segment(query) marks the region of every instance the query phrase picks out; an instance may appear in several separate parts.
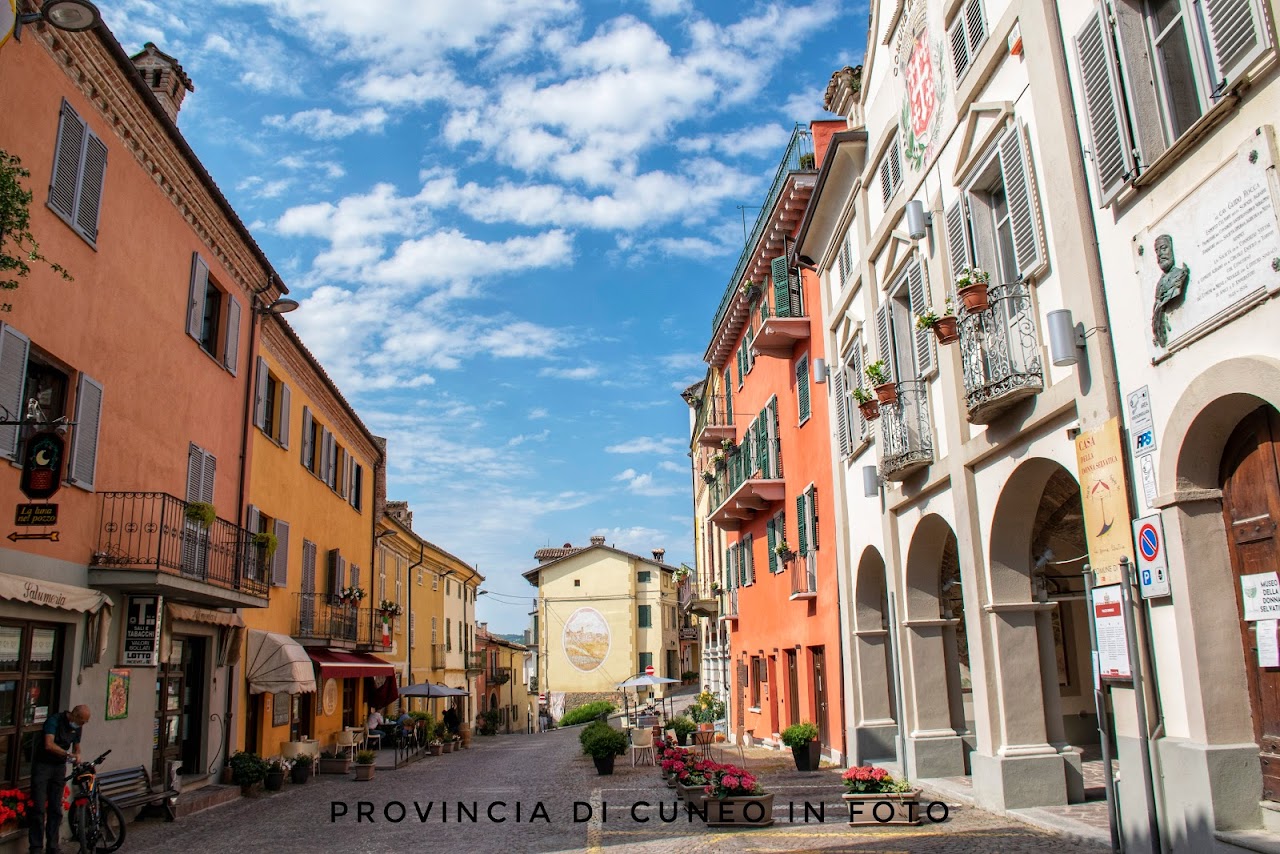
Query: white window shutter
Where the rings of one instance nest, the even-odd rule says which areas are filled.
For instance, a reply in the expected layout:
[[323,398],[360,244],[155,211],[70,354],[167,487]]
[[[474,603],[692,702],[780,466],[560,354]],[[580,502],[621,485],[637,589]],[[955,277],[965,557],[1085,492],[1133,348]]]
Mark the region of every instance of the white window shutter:
[[968,44],[964,28],[964,20],[962,15],[956,17],[948,37],[952,50],[952,55],[955,71],[955,81],[962,79],[969,66],[970,60]]
[[77,230],[91,243],[95,244],[98,235],[100,210],[107,158],[107,148],[101,139],[86,129],[84,157],[77,194],[75,221]]
[[889,313],[889,305],[887,301],[882,303],[877,307],[875,318],[879,359],[885,363],[886,374],[891,382],[897,380],[892,349],[892,342]]
[[185,499],[188,503],[201,501],[202,491],[202,476],[204,460],[204,452],[192,442],[189,446],[189,451],[186,494]]
[[74,221],[76,213],[76,192],[80,182],[80,167],[86,131],[85,123],[67,102],[62,102],[49,195],[49,205],[70,222]]
[[986,36],[986,32],[982,6],[980,0],[968,0],[964,11],[965,27],[968,37],[970,55],[975,57]]
[[848,428],[848,410],[842,369],[832,370],[832,382],[836,414],[836,429],[838,440],[838,445],[841,458],[847,457],[850,452]]
[[274,532],[277,539],[277,547],[273,557],[272,576],[272,586],[287,587],[288,579],[288,555],[289,527],[288,523],[277,519],[274,524]]
[[964,202],[960,200],[953,204],[945,213],[946,238],[952,279],[953,283],[962,270],[971,266],[971,256]]
[[891,181],[890,152],[887,151],[880,165],[879,174],[882,196],[883,207],[887,209],[889,201],[893,194],[894,188]]
[[[29,351],[29,338],[13,327],[3,323],[0,327],[0,415],[5,420],[22,420],[25,416],[25,384]],[[0,427],[0,455],[12,458],[16,456],[19,442],[20,429],[17,425]]]
[[1106,208],[1136,173],[1133,141],[1125,112],[1111,25],[1105,10],[1100,4],[1090,15],[1085,25],[1075,36],[1075,46],[1080,67],[1087,119],[1090,132],[1090,158],[1093,162],[1094,179],[1100,205]]
[[1038,194],[1036,190],[1028,146],[1020,124],[1016,120],[999,142],[1001,167],[1013,236],[1015,258],[1019,275],[1024,279],[1042,265],[1043,257],[1040,238],[1040,215]]
[[284,449],[289,449],[291,391],[289,387],[283,383],[279,384],[280,393],[278,427],[278,434],[276,438]]
[[238,367],[238,347],[240,331],[241,311],[241,305],[234,295],[228,294],[225,337],[222,364],[233,376],[237,375]]
[[1225,92],[1269,46],[1264,15],[1257,0],[1202,0],[1214,61],[1214,91],[1218,94]]
[[76,396],[75,417],[76,423],[73,434],[71,453],[68,466],[68,482],[90,491],[94,489],[103,396],[103,386],[91,377],[81,372],[78,378]]
[[216,478],[216,457],[211,453],[205,451],[202,475],[201,494],[201,501],[210,504],[214,504],[214,498]]
[[[851,362],[854,374],[858,379],[858,387],[866,386],[866,382],[864,370],[865,364],[863,353],[861,335],[854,342]],[[863,416],[860,408],[855,404],[850,408],[856,412],[858,424],[858,440],[865,440],[869,429],[869,424]]]
[[313,442],[312,417],[309,408],[304,405],[302,421],[301,462],[304,467],[310,467],[310,459],[313,455]]
[[[934,343],[936,338],[931,329],[914,328],[914,339],[917,375],[922,377],[930,375],[935,369]],[[908,291],[911,314],[920,315],[929,309],[929,300],[923,266],[919,261],[910,265],[908,272]]]
[[188,334],[197,340],[201,340],[204,312],[204,305],[208,282],[209,268],[197,253],[193,253],[190,283],[187,328]]
[[254,426],[266,431],[269,414],[267,410],[267,400],[268,368],[264,359],[260,356],[256,359],[255,402],[253,420]]

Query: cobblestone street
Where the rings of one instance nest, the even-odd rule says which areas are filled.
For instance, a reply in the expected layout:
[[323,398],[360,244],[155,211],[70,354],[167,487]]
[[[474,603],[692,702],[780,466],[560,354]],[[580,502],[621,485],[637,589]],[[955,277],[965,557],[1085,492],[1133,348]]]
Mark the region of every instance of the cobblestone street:
[[[854,829],[849,827],[835,768],[811,774],[796,773],[790,755],[749,749],[746,763],[775,795],[774,827],[744,830],[710,829],[681,811],[676,822],[659,822],[657,804],[664,803],[668,819],[675,796],[652,766],[631,767],[629,758],[620,756],[614,776],[601,778],[578,748],[578,728],[544,734],[476,738],[471,749],[447,756],[430,757],[396,771],[380,767],[374,782],[356,783],[349,776],[323,775],[304,785],[287,784],[281,792],[240,800],[168,823],[153,820],[131,823],[125,851],[206,852],[269,850],[280,853],[317,851],[382,852],[421,846],[471,852],[530,852],[623,850],[640,852],[799,851],[904,852],[1054,851],[1065,854],[1106,850],[1029,827],[1019,822],[953,804],[948,822],[912,828]],[[825,822],[804,822],[805,804],[825,809]],[[476,803],[477,821],[459,820],[459,801],[469,810]],[[737,762],[736,750],[730,749],[724,760]]]

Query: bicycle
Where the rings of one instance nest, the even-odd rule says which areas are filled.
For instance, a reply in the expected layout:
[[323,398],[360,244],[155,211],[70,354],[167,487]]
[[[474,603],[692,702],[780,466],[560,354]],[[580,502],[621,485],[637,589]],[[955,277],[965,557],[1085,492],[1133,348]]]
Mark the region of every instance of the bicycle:
[[78,844],[79,854],[111,854],[122,846],[126,833],[126,824],[124,815],[120,808],[99,792],[96,769],[112,751],[108,750],[91,762],[73,763],[72,772],[65,780],[74,782],[77,790],[73,793],[69,818],[70,828]]

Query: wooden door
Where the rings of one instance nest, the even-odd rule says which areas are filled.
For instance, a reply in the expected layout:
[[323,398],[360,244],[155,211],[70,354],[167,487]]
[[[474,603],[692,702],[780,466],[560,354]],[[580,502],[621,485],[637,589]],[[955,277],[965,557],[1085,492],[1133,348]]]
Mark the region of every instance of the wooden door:
[[[1280,414],[1270,406],[1264,406],[1243,419],[1227,442],[1222,461],[1223,509],[1234,576],[1271,572],[1280,569],[1280,537],[1276,534],[1280,515]],[[1256,623],[1241,621],[1240,625],[1256,740],[1259,745],[1263,777],[1263,798],[1280,801],[1280,668],[1258,667]],[[1242,616],[1241,587],[1237,578],[1235,593]]]
[[152,780],[165,780],[166,762],[170,760],[182,761],[183,707],[186,654],[187,647],[184,638],[173,638],[169,661],[161,663],[157,668]]
[[793,725],[800,723],[799,700],[799,691],[797,657],[795,650],[788,650],[786,654],[787,674],[787,689],[786,700],[788,707],[788,724]]
[[820,646],[811,650],[812,659],[814,694],[816,723],[819,729],[819,742],[826,746],[830,745],[828,729],[828,715],[824,649]]

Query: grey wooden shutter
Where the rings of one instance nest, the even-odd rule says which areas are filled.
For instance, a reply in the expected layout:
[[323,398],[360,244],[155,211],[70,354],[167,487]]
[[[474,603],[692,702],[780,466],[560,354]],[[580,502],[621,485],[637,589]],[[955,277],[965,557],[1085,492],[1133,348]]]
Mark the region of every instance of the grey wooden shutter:
[[329,432],[328,437],[329,448],[328,463],[328,473],[326,481],[331,488],[336,488],[337,456],[337,444],[335,435]]
[[284,449],[289,449],[290,417],[291,394],[289,387],[283,383],[278,383],[280,400],[279,404],[278,431],[276,438]]
[[67,102],[62,101],[49,196],[49,205],[69,222],[74,222],[76,214],[76,193],[80,177],[80,169],[86,131],[85,123]]
[[200,501],[202,493],[202,475],[204,459],[204,452],[192,442],[189,446],[188,468],[185,500],[190,503]]
[[1133,153],[1134,145],[1125,114],[1119,79],[1119,71],[1109,18],[1100,3],[1074,38],[1080,67],[1094,170],[1095,187],[1099,195],[1100,206],[1106,207],[1136,173],[1136,161]]
[[249,504],[246,510],[246,520],[245,527],[248,532],[252,534],[257,533],[260,523],[260,512],[256,506]]
[[[929,309],[929,301],[922,262],[915,262],[908,267],[908,291],[911,313],[915,315],[921,314]],[[935,336],[931,329],[916,329],[914,331],[914,344],[918,376],[927,376],[935,370],[934,340]]]
[[274,533],[277,539],[277,548],[273,556],[272,577],[272,586],[287,587],[288,581],[288,558],[289,524],[281,520],[277,519],[274,524]]
[[882,194],[883,207],[887,209],[889,201],[893,194],[894,188],[891,183],[890,166],[890,155],[887,150],[884,158],[881,162],[879,170],[879,176]]
[[354,480],[355,462],[354,458],[348,452],[345,459],[346,465],[344,475],[344,497],[349,504],[352,503],[354,492]]
[[955,71],[955,80],[959,81],[963,77],[969,66],[970,60],[968,45],[965,33],[963,15],[958,15],[955,20],[949,33],[948,38],[952,51],[952,55]]
[[317,548],[315,543],[304,540],[303,547],[303,562],[302,593],[307,594],[314,594],[316,590],[316,566]]
[[327,575],[328,591],[330,595],[335,596],[341,591],[343,584],[343,580],[341,572],[341,558],[339,549],[330,549],[327,554]]
[[201,340],[204,312],[204,304],[207,291],[209,269],[198,253],[193,253],[190,283],[187,325],[187,333],[197,340]]
[[355,587],[359,586],[360,574],[360,567],[354,564],[350,564],[348,574],[350,586]]
[[768,556],[768,565],[770,574],[776,574],[778,570],[778,564],[777,555],[775,549],[777,542],[776,519],[769,519],[766,524]]
[[313,443],[312,417],[309,408],[304,405],[302,421],[301,462],[303,466],[309,469],[311,468],[311,459],[314,450]]
[[1268,40],[1264,26],[1263,13],[1256,0],[1202,0],[1214,61],[1214,88],[1217,93],[1223,93],[1266,49]]
[[964,202],[962,198],[947,209],[945,216],[946,238],[952,279],[953,283],[963,269],[971,266],[971,253],[968,234],[967,219]]
[[85,149],[77,195],[75,222],[78,231],[91,243],[96,244],[102,195],[107,157],[107,148],[101,139],[86,129]]
[[[29,338],[8,324],[2,324],[0,328],[0,415],[5,420],[17,421],[25,417],[25,386],[29,349]],[[0,426],[0,455],[12,458],[16,456],[19,441],[20,429],[17,425]]]
[[[854,374],[858,379],[858,387],[862,387],[866,383],[864,370],[865,366],[863,357],[861,336],[855,339],[852,354],[852,363]],[[858,423],[858,439],[865,439],[869,429],[869,422],[863,417],[861,409],[857,406],[851,406],[851,412],[856,411],[856,416]]]
[[797,391],[799,422],[804,423],[810,416],[809,362],[807,353],[796,362],[795,375]]
[[74,428],[67,480],[75,485],[91,491],[94,489],[103,395],[103,385],[86,374],[80,373],[77,384],[75,414],[76,424]]
[[1040,221],[1039,204],[1032,171],[1029,150],[1020,125],[1016,120],[999,142],[1000,159],[1013,237],[1016,264],[1020,276],[1025,278],[1040,265],[1042,258],[1039,235]]
[[848,403],[846,396],[843,374],[843,369],[839,368],[833,371],[833,385],[836,413],[836,428],[838,439],[838,445],[841,458],[847,457],[850,452],[850,444],[848,430],[849,422]]
[[807,538],[807,517],[805,496],[803,494],[796,497],[798,539],[796,550],[798,555],[804,555],[808,553]]
[[216,458],[212,453],[204,452],[203,468],[201,478],[201,496],[199,500],[213,505],[216,479]]
[[240,332],[241,306],[235,296],[228,294],[227,319],[222,364],[233,376],[237,375],[238,365],[238,345]]
[[897,380],[892,349],[892,339],[891,335],[888,302],[884,302],[877,307],[875,317],[879,360],[885,362],[887,378],[891,381]]
[[267,399],[268,368],[264,359],[260,355],[256,361],[256,375],[255,400],[253,420],[253,425],[266,432],[268,424]]

